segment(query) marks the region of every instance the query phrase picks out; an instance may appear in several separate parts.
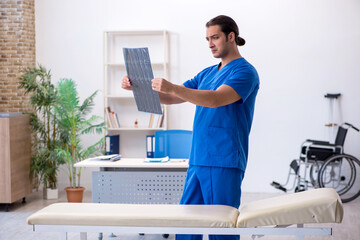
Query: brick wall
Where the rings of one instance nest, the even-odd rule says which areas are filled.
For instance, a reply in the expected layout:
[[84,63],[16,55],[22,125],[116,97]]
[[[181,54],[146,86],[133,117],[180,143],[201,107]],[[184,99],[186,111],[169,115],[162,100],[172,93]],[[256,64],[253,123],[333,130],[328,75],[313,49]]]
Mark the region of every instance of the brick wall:
[[24,0],[20,1],[8,0],[1,0],[0,3],[0,59],[0,112],[23,112],[29,109],[29,97],[24,95],[23,90],[19,88],[18,83],[19,79],[27,68],[36,65],[35,50],[35,15],[34,0]]

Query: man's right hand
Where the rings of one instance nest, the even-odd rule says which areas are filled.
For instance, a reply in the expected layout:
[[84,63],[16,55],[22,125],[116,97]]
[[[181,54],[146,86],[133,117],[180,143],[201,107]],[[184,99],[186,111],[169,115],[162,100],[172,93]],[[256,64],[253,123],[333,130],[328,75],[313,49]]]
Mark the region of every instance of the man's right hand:
[[126,90],[132,90],[131,83],[131,82],[128,76],[124,76],[121,83],[121,87]]

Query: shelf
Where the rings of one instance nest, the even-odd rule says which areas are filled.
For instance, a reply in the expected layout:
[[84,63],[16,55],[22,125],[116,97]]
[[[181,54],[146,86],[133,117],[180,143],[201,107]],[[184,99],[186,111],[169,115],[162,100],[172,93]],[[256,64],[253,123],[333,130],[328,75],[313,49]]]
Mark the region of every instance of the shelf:
[[[106,63],[103,65],[107,66],[114,67],[121,67],[125,68],[125,63]],[[167,63],[161,62],[157,63],[159,62],[153,62],[150,64],[154,67],[163,67],[164,65],[166,66],[169,64]]]
[[127,93],[129,94],[123,94],[123,93],[120,95],[106,95],[103,97],[110,99],[121,99],[128,100],[132,100],[136,101],[135,100],[134,96],[132,92]]
[[113,35],[118,35],[122,36],[127,35],[133,36],[150,35],[159,35],[159,36],[167,34],[167,32],[163,30],[145,30],[141,31],[105,31]]
[[[162,127],[158,128],[160,117],[156,116],[151,117],[151,114],[138,111],[133,93],[121,88],[121,81],[124,76],[127,75],[124,61],[123,50],[124,47],[129,48],[148,47],[152,65],[152,69],[154,77],[162,77],[168,80],[169,74],[169,46],[168,31],[158,30],[154,31],[104,31],[104,56],[102,65],[104,70],[104,89],[103,93],[104,101],[104,109],[110,108],[111,113],[110,118],[110,124],[105,110],[104,118],[108,126],[121,126],[118,128],[108,128],[105,134],[116,135],[120,136],[119,148],[120,152],[123,157],[146,157],[146,135],[154,135],[154,131],[159,131],[166,130],[168,125],[167,120],[167,107],[163,105],[163,114]],[[138,121],[138,128],[134,127],[135,120]]]
[[108,128],[108,131],[154,131],[165,130],[165,128],[146,128],[138,127],[140,128],[128,127],[129,128],[123,127],[125,128]]
[[127,96],[123,95],[125,96],[113,95],[106,95],[105,98],[118,99],[134,99],[134,97],[132,93],[129,94],[132,94]]

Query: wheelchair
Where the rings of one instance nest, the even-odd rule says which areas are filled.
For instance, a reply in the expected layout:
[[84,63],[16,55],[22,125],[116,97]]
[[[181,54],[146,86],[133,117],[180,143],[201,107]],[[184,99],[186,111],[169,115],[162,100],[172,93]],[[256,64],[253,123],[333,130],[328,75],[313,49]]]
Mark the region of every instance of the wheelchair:
[[[349,123],[343,123],[338,129],[334,144],[328,142],[308,139],[301,145],[300,158],[293,160],[290,164],[290,168],[286,182],[283,184],[273,181],[271,185],[276,188],[285,192],[294,190],[295,192],[304,191],[310,188],[334,188],[340,196],[343,203],[351,201],[357,198],[360,194],[360,180],[357,176],[357,172],[360,171],[360,161],[353,156],[344,153],[343,147],[348,129],[351,128],[359,132],[359,129]],[[293,180],[292,187],[290,183],[292,178]]]

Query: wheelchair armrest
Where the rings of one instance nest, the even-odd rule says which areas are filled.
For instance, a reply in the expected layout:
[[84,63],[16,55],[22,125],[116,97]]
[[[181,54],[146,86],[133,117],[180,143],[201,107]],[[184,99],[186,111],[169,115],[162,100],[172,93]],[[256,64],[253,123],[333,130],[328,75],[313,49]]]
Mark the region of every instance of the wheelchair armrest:
[[307,139],[306,142],[312,143],[318,145],[334,145],[329,143],[331,142],[323,141],[315,140]]

